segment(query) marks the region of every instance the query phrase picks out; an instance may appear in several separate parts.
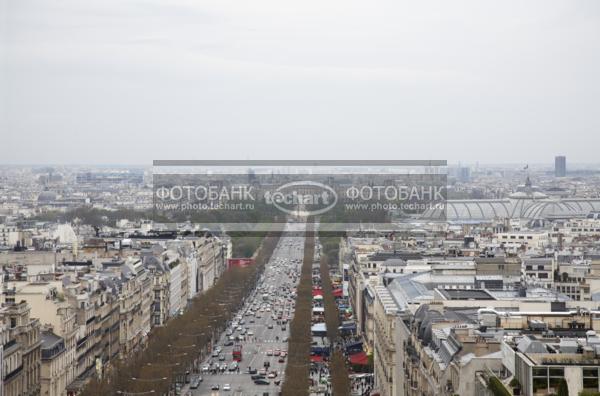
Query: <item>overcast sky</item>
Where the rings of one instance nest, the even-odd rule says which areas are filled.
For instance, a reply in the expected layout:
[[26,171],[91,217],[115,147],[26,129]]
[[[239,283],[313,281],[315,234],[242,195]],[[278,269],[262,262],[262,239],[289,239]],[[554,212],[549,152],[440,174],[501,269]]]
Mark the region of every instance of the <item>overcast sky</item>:
[[552,0],[530,1],[475,1],[232,0],[0,0],[0,163],[150,163],[154,159],[446,159],[452,162],[550,163],[557,154],[566,154],[570,162],[600,162],[600,1]]

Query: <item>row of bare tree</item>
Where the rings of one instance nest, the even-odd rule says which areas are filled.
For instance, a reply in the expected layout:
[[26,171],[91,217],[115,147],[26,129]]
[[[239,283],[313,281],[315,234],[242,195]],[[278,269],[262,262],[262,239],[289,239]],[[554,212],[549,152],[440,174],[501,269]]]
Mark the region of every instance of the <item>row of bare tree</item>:
[[[320,270],[323,293],[323,300],[325,311],[325,320],[327,328],[327,335],[332,342],[338,340],[339,334],[338,328],[340,324],[339,319],[339,311],[333,295],[332,285],[330,277],[330,267],[336,264],[334,260],[334,255],[324,252],[321,257],[320,264]],[[344,356],[340,350],[334,349],[329,363],[329,367],[334,395],[346,395],[350,394],[350,384],[348,368],[345,362]]]
[[219,333],[224,330],[227,322],[242,305],[244,300],[254,288],[279,239],[279,235],[270,235],[265,237],[256,259],[256,265],[244,268],[233,268],[226,271],[211,289],[194,299],[191,305],[184,314],[172,319],[163,327],[154,328],[149,337],[146,348],[113,365],[102,379],[95,378],[90,381],[83,391],[83,396],[102,396],[120,394],[147,394],[163,395],[174,389],[174,383],[201,362],[200,355],[208,353],[213,339],[217,339]]
[[290,334],[288,348],[288,358],[282,390],[283,396],[308,396],[309,380],[311,333],[312,295],[312,265],[314,258],[314,233],[312,229],[313,226],[312,221],[307,223],[307,227],[304,251],[304,255],[299,284],[297,290],[297,297],[295,314],[290,326]]

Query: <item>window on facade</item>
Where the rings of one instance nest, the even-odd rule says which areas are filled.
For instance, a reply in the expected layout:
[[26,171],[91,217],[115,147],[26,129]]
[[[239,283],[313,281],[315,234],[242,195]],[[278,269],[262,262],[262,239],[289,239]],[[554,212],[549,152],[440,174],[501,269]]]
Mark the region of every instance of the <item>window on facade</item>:
[[549,376],[552,377],[560,377],[560,378],[564,377],[564,368],[560,367],[550,367],[549,370]]
[[596,367],[584,367],[582,370],[583,377],[589,377],[598,378],[598,368]]
[[548,374],[547,367],[535,367],[533,368],[532,369],[532,377],[542,376],[546,377]]
[[597,391],[598,389],[598,385],[599,383],[598,378],[585,378],[584,376],[583,381],[583,388],[587,390],[592,390]]
[[547,377],[534,377],[532,383],[533,387],[533,391],[536,392],[538,390],[543,389],[547,389]]
[[560,383],[563,378],[561,377],[549,377],[549,387],[554,389],[555,391],[559,389]]
[[582,370],[583,382],[583,388],[587,390],[592,390],[597,391],[599,387],[598,367],[587,367],[589,368],[584,367]]

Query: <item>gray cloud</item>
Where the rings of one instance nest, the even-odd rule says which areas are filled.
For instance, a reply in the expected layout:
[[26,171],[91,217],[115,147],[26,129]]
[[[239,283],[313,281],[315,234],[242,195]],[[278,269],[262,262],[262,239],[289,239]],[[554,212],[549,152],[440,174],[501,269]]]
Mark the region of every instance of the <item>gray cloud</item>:
[[155,158],[241,159],[294,158],[443,158],[451,161],[510,162],[550,162],[555,154],[566,154],[572,161],[597,162],[594,149],[600,144],[600,78],[600,3],[593,1],[427,1],[423,2],[293,1],[258,0],[251,2],[213,0],[199,1],[64,0],[58,3],[46,0],[0,1],[4,17],[1,30],[2,56],[0,129],[5,148],[0,163],[149,163]]

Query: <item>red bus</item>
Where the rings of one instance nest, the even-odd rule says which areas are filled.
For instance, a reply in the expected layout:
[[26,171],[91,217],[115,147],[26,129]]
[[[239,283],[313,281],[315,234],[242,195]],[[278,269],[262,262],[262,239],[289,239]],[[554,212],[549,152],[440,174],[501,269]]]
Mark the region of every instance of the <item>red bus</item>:
[[242,345],[238,343],[236,343],[233,347],[233,353],[232,351],[233,360],[238,362],[242,361]]

